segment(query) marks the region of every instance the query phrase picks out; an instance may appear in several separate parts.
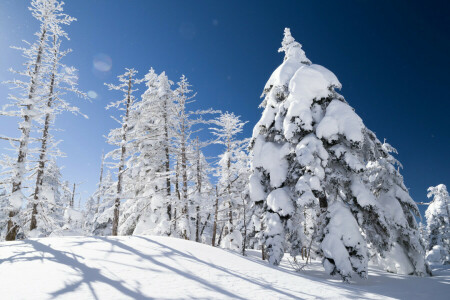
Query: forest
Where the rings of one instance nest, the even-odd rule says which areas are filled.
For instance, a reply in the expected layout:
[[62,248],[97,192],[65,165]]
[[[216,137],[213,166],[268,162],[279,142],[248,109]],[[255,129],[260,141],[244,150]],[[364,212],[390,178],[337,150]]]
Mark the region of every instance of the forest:
[[[285,28],[279,52],[285,56],[262,88],[261,117],[254,126],[252,136],[244,136],[243,128],[253,125],[232,111],[222,111],[196,101],[196,93],[187,76],[170,79],[164,70],[156,70],[151,66],[143,73],[130,66],[117,75],[115,82],[104,82],[109,92],[104,114],[112,115],[118,126],[105,133],[105,142],[114,148],[99,158],[97,189],[82,203],[75,203],[76,184],[63,178],[58,159],[64,155],[54,134],[58,129],[54,121],[71,114],[88,119],[89,113],[78,109],[77,102],[90,99],[82,86],[78,86],[77,66],[66,65],[66,57],[73,55],[67,29],[76,19],[64,12],[64,2],[57,0],[31,0],[29,16],[39,22],[34,39],[14,48],[22,54],[22,69],[11,69],[11,78],[1,87],[10,89],[8,102],[2,106],[0,117],[17,119],[17,136],[0,136],[10,147],[2,150],[0,182],[0,242],[48,237],[115,236],[163,236],[192,241],[233,251],[245,256],[247,251],[257,251],[263,260],[277,267],[287,256],[295,270],[300,271],[313,261],[320,261],[326,274],[336,275],[346,283],[352,278],[369,278],[369,265],[375,265],[388,272],[423,277],[432,276],[431,264],[450,264],[449,196],[446,186],[438,183],[428,189],[429,202],[414,201],[401,174],[402,165],[396,158],[397,150],[368,128],[340,91],[342,85],[331,71],[309,59],[289,28]],[[209,157],[204,150],[212,147],[220,150],[219,156]],[[418,205],[426,205],[427,209],[422,221]]]

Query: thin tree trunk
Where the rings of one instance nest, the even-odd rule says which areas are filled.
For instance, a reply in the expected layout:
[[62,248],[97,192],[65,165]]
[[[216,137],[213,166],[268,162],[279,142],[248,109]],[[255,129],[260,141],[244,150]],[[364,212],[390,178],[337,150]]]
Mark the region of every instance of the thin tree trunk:
[[[21,198],[22,190],[21,192],[23,176],[22,171],[25,166],[25,161],[27,156],[29,139],[32,122],[32,119],[28,113],[24,113],[24,121],[20,128],[22,135],[20,139],[16,169],[12,182],[12,197],[16,197],[18,194]],[[27,99],[32,100],[37,87],[37,82],[39,75],[41,66],[41,62],[44,49],[44,43],[46,38],[47,32],[46,26],[44,26],[40,37],[40,42],[35,63],[34,72],[32,73],[30,87]],[[20,209],[15,208],[11,208],[9,212],[9,217],[7,227],[7,233],[5,239],[7,241],[11,241],[15,240],[19,228],[16,221],[14,220]],[[33,107],[31,103],[25,106],[27,111],[31,111]]]
[[209,221],[211,214],[212,213],[209,213],[204,224],[203,224],[200,234],[200,236],[202,236],[205,229]]
[[220,246],[221,240],[222,240],[222,236],[224,231],[225,226],[226,228],[225,224],[224,224],[221,229],[219,236],[217,245]]
[[[261,247],[261,256],[262,260],[265,260],[266,259],[265,250],[264,244],[262,244]],[[260,230],[262,234],[263,231],[263,224],[261,221],[261,223]]]
[[217,229],[218,209],[218,189],[216,184],[216,196],[215,207],[215,211],[213,227],[212,242],[212,246],[215,246],[216,235]]
[[[190,222],[189,217],[188,210],[187,187],[187,168],[186,145],[185,134],[184,127],[185,129],[184,120],[183,118],[182,130],[181,135],[182,133],[181,146],[181,164],[182,186],[182,192],[183,206],[183,210],[182,212],[183,216],[186,220],[186,224],[188,227]],[[186,239],[190,239],[188,238],[186,229],[184,229],[183,234],[183,238]]]
[[[178,203],[180,203],[181,197],[179,189],[179,161],[177,158],[175,177],[175,191],[177,199],[178,199]],[[175,205],[174,212],[174,230],[176,233],[177,229],[177,209]]]
[[104,153],[102,152],[101,168],[100,172],[99,187],[99,193],[97,197],[97,200],[95,213],[98,213],[98,211],[100,203],[100,198],[101,198],[100,193],[102,190],[103,171],[104,169]]
[[[164,110],[163,114],[164,124],[164,134],[165,142],[164,146],[165,158],[164,167],[165,165],[166,181],[166,190],[168,198],[169,199],[170,199],[171,191],[171,186],[169,174],[170,172],[170,162],[169,141],[169,131],[168,116],[167,111],[168,109],[167,104],[168,98],[166,98],[164,104]],[[170,222],[171,218],[171,213],[172,207],[170,201],[167,206],[167,212],[169,220]]]
[[242,255],[245,256],[246,245],[247,233],[246,215],[246,206],[245,199],[246,198],[242,197],[243,209],[243,213],[244,231],[244,236],[242,248]]
[[131,102],[131,89],[132,85],[131,76],[132,76],[130,72],[128,83],[128,89],[126,110],[124,123],[122,129],[123,130],[121,152],[121,157],[118,172],[117,192],[117,196],[115,200],[114,213],[112,228],[112,235],[116,237],[118,232],[119,216],[119,210],[122,191],[122,185],[123,175],[125,164],[126,148],[127,134],[128,124],[129,110]]
[[[49,134],[50,120],[50,115],[48,112],[45,117],[44,127],[42,135],[42,141],[40,154],[37,174],[34,195],[33,200],[31,220],[30,225],[30,231],[35,229],[37,226],[37,222],[36,218],[37,212],[37,207],[40,197],[41,190],[43,185],[43,178],[44,176],[47,150],[47,146]],[[52,73],[50,85],[50,89],[49,98],[47,104],[48,109],[52,106],[55,77],[55,73]]]
[[[200,197],[201,195],[202,190],[201,173],[201,167],[200,156],[199,141],[198,136],[196,140],[197,148],[197,190],[199,194]],[[196,242],[200,242],[200,208],[197,202],[196,211]]]
[[[45,171],[45,167],[47,152],[47,147],[49,135],[50,123],[51,116],[48,112],[45,117],[44,126],[42,134],[42,140],[38,166],[34,195],[33,199],[32,212],[30,224],[30,231],[35,229],[37,226],[37,222],[36,218],[37,214],[37,205],[40,200],[40,196],[43,185],[43,179]],[[57,71],[58,63],[58,48],[57,39],[56,35],[53,35],[53,62],[52,71],[49,88],[49,93],[47,103],[47,107],[50,109],[52,106],[54,98],[55,76]]]
[[74,183],[73,186],[73,190],[71,199],[70,206],[72,209],[74,206],[74,200],[76,187],[76,183]]

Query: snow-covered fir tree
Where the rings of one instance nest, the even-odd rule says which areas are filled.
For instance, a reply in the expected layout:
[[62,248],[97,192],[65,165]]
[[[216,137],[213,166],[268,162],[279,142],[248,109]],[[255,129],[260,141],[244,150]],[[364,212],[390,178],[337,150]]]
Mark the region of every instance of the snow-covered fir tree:
[[428,197],[432,199],[425,213],[427,224],[427,250],[429,251],[427,257],[432,262],[437,262],[445,264],[450,264],[450,222],[449,224],[450,216],[450,197],[446,187],[443,183],[436,186],[428,188]]
[[[361,119],[336,90],[342,86],[334,74],[322,66],[313,64],[306,56],[301,46],[291,35],[290,30],[286,29],[280,52],[285,52],[284,62],[273,72],[264,89],[262,106],[265,110],[254,129],[251,146],[253,156],[250,183],[250,196],[255,205],[254,212],[262,217],[261,240],[270,263],[278,265],[286,250],[294,257],[309,243],[305,238],[305,209],[315,208],[313,237],[316,251],[323,259],[323,265],[329,274],[338,274],[346,281],[355,273],[366,279],[370,248],[384,256],[397,245],[407,253],[413,253],[408,258],[414,274],[425,275],[428,271],[415,220],[411,220],[411,216],[417,209],[404,186],[400,174],[390,174],[386,183],[377,195],[374,190],[376,185],[371,177],[367,163],[381,163],[381,171],[392,172],[392,162],[373,133],[365,127]],[[398,197],[392,197],[386,189],[391,187]],[[393,225],[388,224],[395,217],[397,222]],[[389,213],[385,211],[392,208],[396,209]]]

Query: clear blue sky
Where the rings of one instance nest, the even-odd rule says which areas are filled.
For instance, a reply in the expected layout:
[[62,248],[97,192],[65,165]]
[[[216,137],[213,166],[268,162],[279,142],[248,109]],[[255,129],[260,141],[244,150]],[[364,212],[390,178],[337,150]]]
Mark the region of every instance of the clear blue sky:
[[[171,79],[176,81],[184,72],[198,93],[196,106],[232,111],[249,121],[244,135],[249,136],[261,113],[258,107],[263,86],[273,70],[282,62],[283,56],[278,53],[284,27],[290,27],[294,37],[301,43],[308,57],[315,63],[323,65],[335,73],[343,85],[341,92],[362,118],[367,126],[398,149],[406,184],[416,202],[426,200],[426,187],[443,183],[449,185],[450,125],[449,118],[450,104],[450,25],[449,19],[449,1],[207,1],[183,1],[67,0],[65,11],[79,20],[68,28],[71,40],[64,45],[73,49],[65,63],[79,68],[79,85],[82,90],[95,92],[99,96],[91,103],[80,103],[80,108],[91,118],[87,120],[67,114],[57,119],[57,126],[66,130],[58,135],[63,141],[61,148],[69,157],[60,160],[60,164],[65,166],[64,177],[71,181],[83,182],[83,199],[94,190],[98,177],[101,151],[110,149],[103,136],[116,125],[104,108],[109,101],[120,96],[105,89],[103,82],[113,82],[125,67],[135,67],[143,76],[151,66],[158,72],[165,70]],[[12,78],[7,68],[21,64],[22,59],[17,51],[9,49],[9,45],[21,45],[21,39],[32,40],[37,24],[27,10],[28,1],[0,0],[0,81]],[[18,135],[17,126],[13,121],[2,118],[0,122],[0,134]],[[0,105],[6,103],[7,87],[3,85],[0,89]],[[98,66],[107,72],[94,69],[94,61],[99,62]],[[8,145],[2,142],[1,149]]]

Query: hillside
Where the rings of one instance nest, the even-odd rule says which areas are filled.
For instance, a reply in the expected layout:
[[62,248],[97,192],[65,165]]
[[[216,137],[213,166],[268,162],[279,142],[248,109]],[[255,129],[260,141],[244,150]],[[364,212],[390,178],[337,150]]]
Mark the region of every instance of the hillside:
[[300,273],[293,271],[285,257],[280,267],[272,267],[259,259],[259,252],[250,252],[248,257],[243,257],[239,254],[197,243],[173,238],[141,236],[121,237],[75,237],[32,239],[21,241],[0,243],[0,294],[2,299],[203,299],[334,299],[338,298],[379,299],[445,299],[450,291],[450,269],[435,269],[435,276],[430,278],[420,278],[390,274],[371,268],[368,281],[359,280],[350,284],[342,283],[340,279],[327,276],[321,269],[320,263],[316,262],[308,269]]

